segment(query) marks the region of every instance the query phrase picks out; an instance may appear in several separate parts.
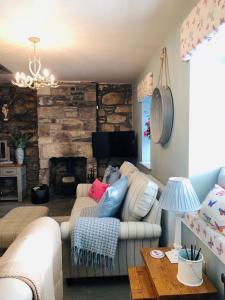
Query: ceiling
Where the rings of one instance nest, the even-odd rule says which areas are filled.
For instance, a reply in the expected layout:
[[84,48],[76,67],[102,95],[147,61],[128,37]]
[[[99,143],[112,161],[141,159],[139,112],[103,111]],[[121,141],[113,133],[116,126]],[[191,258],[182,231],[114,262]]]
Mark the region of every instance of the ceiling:
[[105,82],[133,82],[144,67],[156,48],[160,46],[167,33],[168,28],[174,24],[180,13],[183,13],[188,4],[186,0],[20,0],[0,1],[1,12],[0,25],[0,63],[14,72],[19,71],[27,72],[27,62],[30,51],[30,46],[26,38],[35,35],[41,38],[40,51],[42,65],[50,69],[59,80],[85,80]]

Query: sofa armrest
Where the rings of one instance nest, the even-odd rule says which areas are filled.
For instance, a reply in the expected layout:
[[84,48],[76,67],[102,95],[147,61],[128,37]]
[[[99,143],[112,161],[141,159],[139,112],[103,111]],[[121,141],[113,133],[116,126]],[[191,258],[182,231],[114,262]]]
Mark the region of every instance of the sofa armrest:
[[[157,224],[152,224],[145,222],[120,222],[120,231],[119,238],[120,240],[139,239],[144,239],[159,238],[161,235],[161,226]],[[70,227],[69,222],[62,222],[61,225],[61,236],[63,241],[67,241],[70,240]]]
[[92,184],[86,184],[80,183],[82,184],[78,184],[77,187],[76,191],[76,195],[77,199],[79,197],[84,197],[88,196],[88,190],[90,189],[91,185]]
[[9,300],[32,300],[33,298],[33,294],[29,286],[24,282],[18,279],[14,278],[1,278],[0,281],[0,299]]
[[61,232],[61,237],[62,241],[68,241],[70,238],[70,224],[67,220],[67,222],[62,222],[60,226]]
[[146,239],[159,238],[161,235],[162,230],[160,225],[156,224],[152,224],[147,222],[133,222],[129,221],[131,222],[121,222],[120,225],[120,234],[119,239],[123,240],[138,239]]

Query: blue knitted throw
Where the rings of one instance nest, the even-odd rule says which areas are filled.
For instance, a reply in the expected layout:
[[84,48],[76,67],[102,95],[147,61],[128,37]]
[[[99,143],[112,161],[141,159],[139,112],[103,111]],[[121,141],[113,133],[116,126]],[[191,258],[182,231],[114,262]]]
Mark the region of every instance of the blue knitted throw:
[[74,223],[73,229],[71,233],[71,246],[72,262],[76,264],[88,266],[94,266],[103,267],[108,269],[112,269],[113,265],[113,261],[116,251],[119,234],[120,226],[120,221],[115,218],[99,218],[91,217],[94,213],[95,208],[84,208],[81,213],[82,217],[77,218]]

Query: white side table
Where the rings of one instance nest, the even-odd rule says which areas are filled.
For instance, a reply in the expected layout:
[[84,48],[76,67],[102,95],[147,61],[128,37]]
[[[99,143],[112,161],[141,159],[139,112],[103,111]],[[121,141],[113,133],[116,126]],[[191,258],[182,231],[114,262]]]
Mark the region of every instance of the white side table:
[[[0,164],[0,200],[18,200],[16,201],[22,202],[23,197],[25,197],[26,193],[26,169],[25,165],[13,164]],[[11,189],[12,191],[9,190]]]

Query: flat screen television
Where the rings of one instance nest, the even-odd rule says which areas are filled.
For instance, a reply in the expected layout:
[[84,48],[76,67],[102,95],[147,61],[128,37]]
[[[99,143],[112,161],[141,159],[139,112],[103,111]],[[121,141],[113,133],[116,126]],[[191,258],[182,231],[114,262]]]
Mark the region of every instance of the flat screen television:
[[113,157],[120,157],[135,158],[137,155],[137,148],[136,135],[134,131],[116,131],[112,132],[96,132],[92,133],[92,140],[93,156],[98,159],[108,158]]

